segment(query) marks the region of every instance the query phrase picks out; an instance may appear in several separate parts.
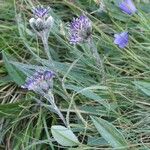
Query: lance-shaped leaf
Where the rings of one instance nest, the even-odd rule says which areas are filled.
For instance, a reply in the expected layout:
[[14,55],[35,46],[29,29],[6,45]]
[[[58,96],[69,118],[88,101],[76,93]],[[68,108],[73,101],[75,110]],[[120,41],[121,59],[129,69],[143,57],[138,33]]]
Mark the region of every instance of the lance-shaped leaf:
[[54,138],[60,145],[65,146],[75,146],[79,144],[79,142],[77,138],[73,132],[69,129],[65,127],[60,125],[55,125],[57,126],[52,126],[51,129],[52,134]]
[[20,86],[21,85],[24,83],[23,74],[21,74],[21,73],[16,67],[9,63],[9,57],[7,57],[7,56],[3,51],[2,53],[5,66],[6,70],[7,68],[8,73],[12,80]]
[[101,135],[112,147],[117,148],[123,148],[128,146],[126,141],[123,135],[110,123],[105,120],[104,120],[100,118],[95,117],[91,117],[92,120],[96,128]]

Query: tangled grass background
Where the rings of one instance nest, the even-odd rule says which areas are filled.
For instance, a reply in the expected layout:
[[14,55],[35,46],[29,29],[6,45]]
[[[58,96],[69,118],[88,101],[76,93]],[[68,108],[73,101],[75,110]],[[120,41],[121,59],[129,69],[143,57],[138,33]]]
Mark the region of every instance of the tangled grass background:
[[[150,2],[147,0],[137,0],[133,1],[136,7],[137,11],[131,15],[123,12],[119,7],[120,0],[102,0],[47,0],[41,1],[19,0],[15,1],[7,0],[0,0],[0,50],[1,48],[0,64],[0,149],[11,150],[53,150],[57,149],[82,150],[97,150],[113,149],[136,150],[150,150],[150,64]],[[29,21],[33,16],[31,7],[43,4],[43,6],[51,6],[50,15],[54,18],[54,23],[49,35],[48,42],[48,50],[53,60],[48,59],[48,55],[44,50],[43,42],[30,26]],[[92,43],[96,49],[96,56],[92,50],[93,46],[89,45],[89,41],[79,43],[76,45],[70,43],[68,38],[70,35],[68,32],[69,25],[73,18],[76,18],[84,14],[91,20],[92,28],[91,35],[92,39]],[[45,85],[52,90],[44,96],[38,91],[34,92],[21,88],[25,83],[26,78],[31,76],[39,70],[51,70],[55,72],[56,76],[53,80],[53,85]],[[123,31],[127,31],[129,37],[121,40],[125,41],[125,46],[119,48],[120,40],[114,43],[114,35],[119,36]],[[97,61],[97,55],[102,60],[103,70]],[[55,105],[49,105],[52,104],[51,98],[54,99]],[[62,121],[61,115],[63,116],[65,121]],[[58,109],[51,107],[56,105]],[[43,82],[43,77],[39,77]]]

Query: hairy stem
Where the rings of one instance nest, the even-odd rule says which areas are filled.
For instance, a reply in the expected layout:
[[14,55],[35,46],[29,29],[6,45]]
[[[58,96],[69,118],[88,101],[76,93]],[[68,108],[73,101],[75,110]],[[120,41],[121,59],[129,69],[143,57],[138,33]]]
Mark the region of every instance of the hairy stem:
[[50,92],[48,94],[49,99],[48,97],[48,100],[52,106],[53,108],[61,119],[67,128],[67,124],[65,119],[61,112],[55,103],[53,94]]
[[67,128],[67,124],[65,119],[58,107],[55,105],[54,108],[56,111],[58,115],[61,119]]
[[44,31],[41,35],[41,38],[43,43],[44,49],[50,62],[52,62],[52,58],[49,50],[48,39],[48,37],[47,37],[45,32]]

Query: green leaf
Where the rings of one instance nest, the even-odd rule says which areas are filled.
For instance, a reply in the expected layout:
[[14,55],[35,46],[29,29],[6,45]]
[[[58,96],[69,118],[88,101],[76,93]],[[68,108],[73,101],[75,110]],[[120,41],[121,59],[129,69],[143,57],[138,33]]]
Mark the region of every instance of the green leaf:
[[51,129],[52,134],[54,138],[60,145],[65,146],[76,146],[80,143],[79,142],[77,138],[71,130],[63,126],[59,125],[55,126],[52,126]]
[[20,86],[21,85],[24,83],[24,79],[22,77],[21,72],[18,71],[16,67],[15,67],[9,63],[9,60],[7,56],[4,52],[2,52],[3,58],[5,65],[6,70],[7,68],[8,73],[12,80]]
[[95,126],[98,131],[102,136],[112,147],[117,148],[121,148],[126,147],[128,146],[126,141],[123,135],[110,123],[105,120],[104,120],[100,118],[95,117],[91,117],[92,120]]
[[146,95],[150,96],[150,82],[140,81],[137,81],[133,82],[137,88],[144,92]]

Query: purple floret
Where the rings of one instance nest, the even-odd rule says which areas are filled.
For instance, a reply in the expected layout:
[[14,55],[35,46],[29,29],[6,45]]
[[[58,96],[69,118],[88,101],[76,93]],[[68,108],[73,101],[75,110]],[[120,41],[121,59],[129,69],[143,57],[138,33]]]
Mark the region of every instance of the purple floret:
[[86,40],[90,37],[92,28],[92,26],[91,22],[89,18],[83,15],[77,18],[74,18],[72,22],[70,23],[70,27],[69,31],[70,35],[70,39],[69,40],[71,44],[77,44],[82,42]]
[[75,45],[76,44],[81,42],[82,40],[80,36],[73,34],[70,36],[70,43]]
[[130,15],[134,14],[137,10],[133,2],[131,1],[133,0],[125,0],[119,4],[119,8],[124,12]]
[[115,34],[114,36],[115,38],[114,43],[116,44],[121,48],[125,48],[128,44],[129,40],[129,37],[128,32],[123,32],[119,34]]
[[29,90],[38,91],[36,90],[40,88],[45,91],[49,90],[50,87],[49,82],[50,84],[49,80],[50,82],[53,78],[54,76],[55,78],[55,73],[51,71],[45,70],[47,71],[38,71],[31,76],[32,77],[27,78],[25,84],[22,86],[21,87]]
[[44,71],[43,76],[44,76],[44,80],[49,80],[53,78],[54,76],[55,78],[55,73],[51,71]]
[[33,8],[33,10],[32,10],[34,15],[37,17],[41,18],[46,17],[47,17],[50,7],[36,6],[38,7]]

